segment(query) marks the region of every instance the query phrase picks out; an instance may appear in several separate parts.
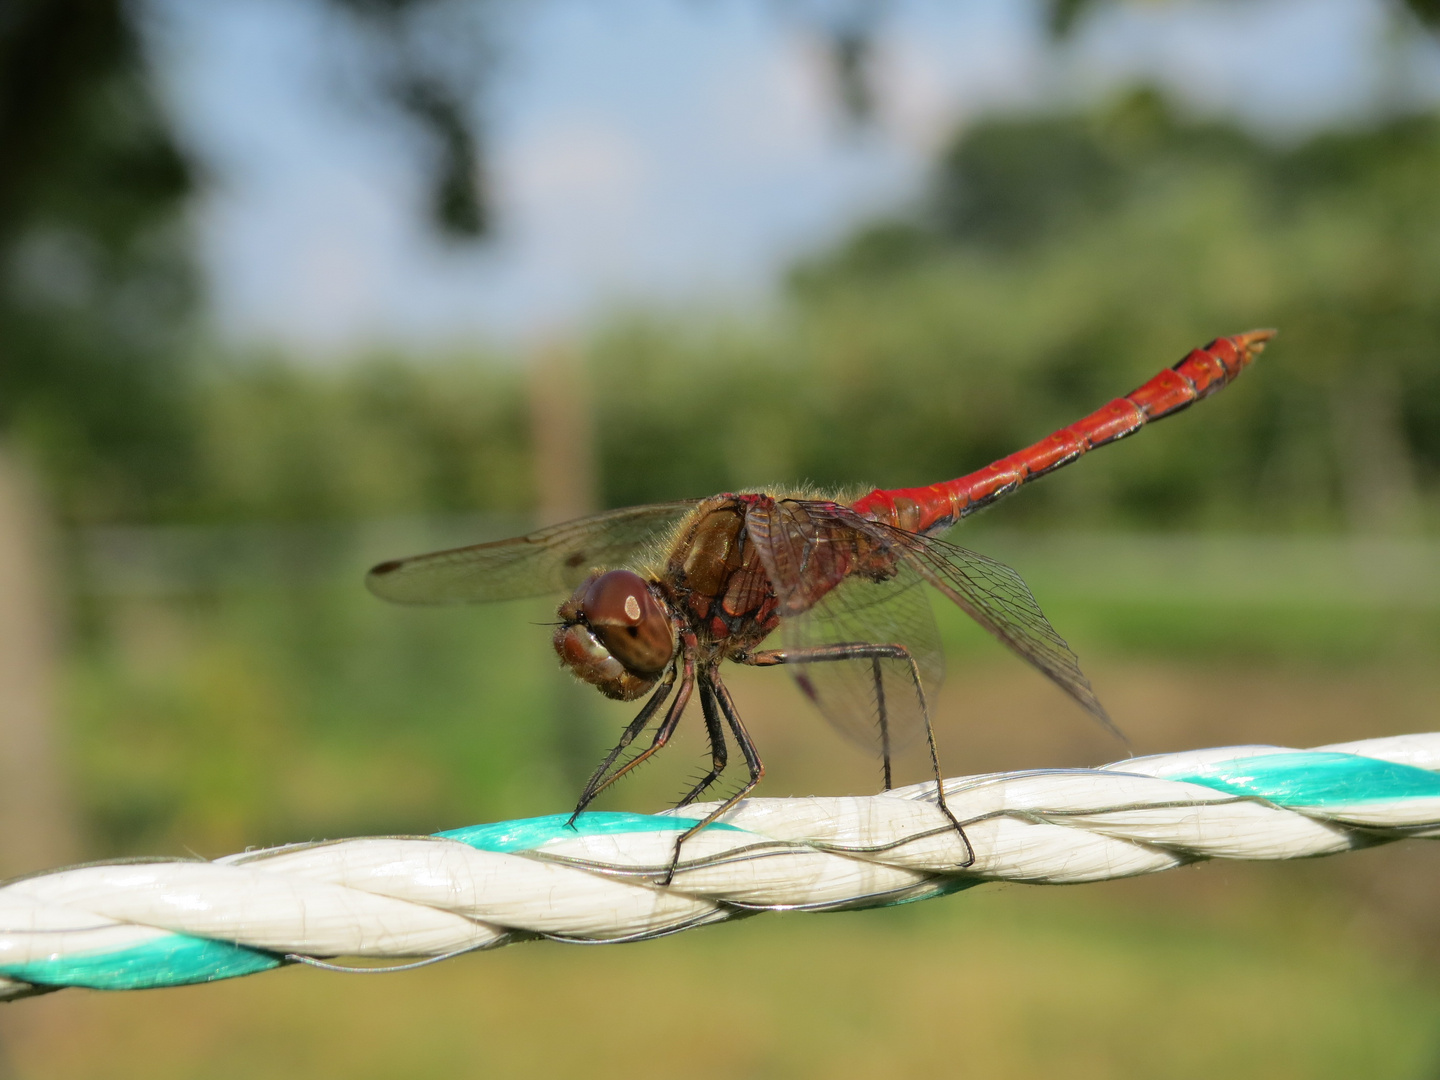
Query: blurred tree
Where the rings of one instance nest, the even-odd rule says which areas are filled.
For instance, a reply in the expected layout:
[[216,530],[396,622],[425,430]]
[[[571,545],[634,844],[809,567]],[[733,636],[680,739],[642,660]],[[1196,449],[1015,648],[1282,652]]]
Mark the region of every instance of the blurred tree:
[[785,0],[782,6],[824,50],[831,74],[831,91],[840,114],[852,129],[861,130],[877,121],[880,103],[873,62],[877,39],[888,4],[887,0]]
[[1018,122],[1007,117],[981,121],[948,145],[934,173],[931,207],[937,231],[952,243],[977,244],[1003,249],[1053,243],[1057,232],[1093,225],[1166,184],[1166,173],[1205,175],[1219,162],[1254,165],[1266,150],[1240,129],[1225,123],[1179,122],[1159,93],[1142,89],[1086,117],[1059,115]]
[[[900,324],[927,325],[925,339],[909,345],[937,359],[915,379],[948,388],[939,398],[981,397],[982,411],[916,399],[903,405],[956,464],[1013,446],[1022,431],[979,445],[974,435],[1005,426],[993,395],[1027,394],[1030,409],[1060,420],[1141,378],[1187,326],[1197,338],[1271,322],[1285,331],[1254,387],[1207,423],[1229,435],[1203,457],[1147,454],[1192,491],[1184,517],[1250,501],[1276,522],[1307,519],[1384,530],[1415,525],[1420,489],[1440,481],[1440,428],[1431,402],[1440,372],[1440,204],[1432,197],[1440,167],[1440,117],[1393,117],[1372,129],[1325,134],[1291,150],[1268,145],[1231,125],[1185,119],[1152,91],[1139,91],[1087,114],[994,119],[968,127],[941,155],[928,203],[913,215],[871,224],[832,254],[797,270],[795,288],[834,362],[860,368],[856,353],[869,349],[868,364],[894,375]],[[1141,459],[1123,456],[1086,480],[1067,480],[1067,490],[1082,493],[1102,475],[1130,477],[1096,505],[1129,504],[1145,518],[1166,511],[1158,473],[1144,479]],[[1008,379],[976,368],[997,363],[1010,372]],[[919,475],[953,473],[938,460]],[[883,398],[872,386],[868,409],[875,415]],[[947,339],[953,358],[947,367],[937,362]],[[874,461],[886,461],[884,441],[876,439]],[[1173,431],[1155,437],[1163,445],[1179,437]],[[964,426],[971,438],[944,433]]]
[[1440,3],[1435,0],[1405,0],[1405,5],[1412,14],[1430,29],[1440,31]]
[[374,356],[337,369],[300,365],[274,355],[239,360],[211,370],[201,384],[197,410],[202,432],[194,462],[202,481],[186,513],[191,519],[216,522],[294,522],[372,518],[425,513],[522,512],[535,504],[523,380],[515,370],[490,356],[432,356],[424,364],[399,356]]
[[[1114,4],[1118,0],[1047,0],[1047,24],[1054,37],[1065,37],[1072,33],[1087,12],[1109,4]],[[1414,18],[1421,25],[1433,32],[1440,32],[1440,0],[1392,0],[1397,10],[1403,11]]]
[[[199,291],[183,212],[197,187],[197,169],[180,145],[156,97],[156,75],[142,47],[142,7],[119,0],[9,0],[0,19],[0,238],[0,432],[25,445],[42,469],[58,510],[73,522],[164,515],[195,496],[193,374],[183,340]],[[480,48],[477,31],[465,37],[455,30],[453,12],[466,9],[474,26],[476,5],[429,0],[333,0],[374,30],[370,74],[432,141],[433,221],[446,236],[475,237],[488,228],[475,127],[468,113]]]
[[431,189],[429,217],[440,235],[457,240],[475,240],[487,234],[492,225],[479,103],[482,88],[497,53],[492,41],[499,15],[488,0],[328,0],[351,17],[368,39],[370,69],[368,75],[380,92],[423,137],[426,147],[422,153]]
[[[1138,94],[1090,113],[982,120],[947,147],[924,210],[866,226],[841,248],[796,270],[796,318],[781,337],[728,329],[703,342],[694,332],[633,325],[612,331],[598,346],[604,379],[644,404],[645,424],[601,429],[607,503],[804,476],[823,482],[904,481],[953,473],[1032,436],[1037,415],[1059,422],[1148,370],[1177,343],[1256,322],[1281,322],[1287,334],[1269,367],[1289,367],[1285,394],[1261,392],[1232,432],[1236,453],[1192,478],[1209,492],[1186,511],[1238,505],[1236,492],[1278,491],[1270,505],[1298,518],[1398,524],[1440,473],[1440,421],[1424,403],[1438,380],[1432,369],[1436,138],[1432,119],[1404,117],[1281,151],[1230,125],[1182,118],[1155,94]],[[118,0],[17,0],[0,23],[0,152],[13,166],[0,173],[0,425],[41,448],[68,517],[84,520],[172,513],[215,516],[391,513],[402,509],[523,506],[511,469],[491,484],[440,458],[470,440],[448,402],[468,400],[370,364],[356,379],[241,374],[234,399],[197,386],[176,345],[196,294],[181,217],[196,180],[157,106],[135,23],[141,9]],[[447,236],[476,237],[488,228],[480,102],[502,16],[489,0],[323,0],[366,29],[365,77],[427,136],[433,180],[432,219]],[[858,118],[875,104],[862,82],[884,4],[879,0],[796,0],[794,8],[834,40],[841,98]],[[712,423],[713,402],[662,371],[677,350],[754,377],[727,379],[744,432]],[[512,388],[496,386],[483,459],[524,462],[524,412]],[[1152,519],[1167,487],[1120,464],[1104,497],[1073,480],[1093,508],[1126,504]],[[896,441],[894,431],[915,429],[926,437]],[[623,412],[602,390],[596,407]]]
[[[455,240],[482,239],[494,225],[485,155],[484,88],[500,57],[499,40],[512,13],[491,0],[326,0],[349,16],[369,41],[367,78],[424,139],[430,189],[430,219],[441,235]],[[876,119],[879,101],[872,60],[887,0],[784,0],[780,7],[823,47],[832,74],[831,89],[840,112],[851,128],[862,129]]]
[[12,0],[0,21],[0,217],[0,425],[36,451],[64,511],[73,518],[93,518],[154,508],[177,484],[187,433],[183,407],[184,377],[173,337],[194,296],[193,279],[178,214],[194,185],[194,171],[174,142],[153,97],[152,82],[130,24],[129,6],[118,0]]
[[[157,100],[155,72],[142,47],[144,8],[121,0],[10,0],[0,21],[0,264],[0,428],[33,449],[63,515],[74,522],[165,515],[195,496],[193,374],[181,341],[198,297],[198,283],[183,215],[199,177]],[[417,154],[430,177],[429,218],[440,236],[469,241],[487,235],[492,225],[483,155],[482,90],[495,58],[502,15],[489,0],[325,0],[363,32],[363,76],[422,138]],[[838,96],[850,116],[862,121],[870,107],[867,58],[877,4],[856,0],[807,13],[835,46]]]

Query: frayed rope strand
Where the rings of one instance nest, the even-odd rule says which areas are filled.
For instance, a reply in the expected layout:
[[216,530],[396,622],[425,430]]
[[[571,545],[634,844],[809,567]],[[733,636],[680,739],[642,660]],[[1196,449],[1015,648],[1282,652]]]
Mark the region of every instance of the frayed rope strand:
[[635,942],[766,910],[831,910],[877,907],[943,895],[990,880],[1059,885],[1139,875],[1209,858],[1280,859],[1322,855],[1404,838],[1440,836],[1440,732],[1297,750],[1265,746],[1229,747],[1127,760],[1097,769],[988,774],[945,781],[946,797],[975,850],[975,861],[966,868],[964,845],[935,805],[933,783],[867,797],[748,799],[688,842],[672,884],[661,886],[677,836],[717,804],[698,804],[661,814],[585,813],[569,828],[566,814],[463,828],[428,837],[373,837],[291,845],[204,861],[154,860],[92,864],[33,875],[0,886],[0,997],[18,997],[68,986],[132,990],[220,980],[294,963],[350,958],[404,966],[536,938],[582,943]]

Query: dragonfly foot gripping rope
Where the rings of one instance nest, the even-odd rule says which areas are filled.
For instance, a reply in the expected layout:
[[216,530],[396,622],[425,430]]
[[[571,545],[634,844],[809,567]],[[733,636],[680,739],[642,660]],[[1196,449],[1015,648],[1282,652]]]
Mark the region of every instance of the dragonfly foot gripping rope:
[[168,859],[91,864],[33,875],[0,885],[0,997],[19,997],[65,987],[137,989],[226,979],[293,963],[339,957],[421,962],[535,938],[592,943],[638,941],[766,910],[832,910],[877,907],[940,896],[991,880],[1058,885],[1140,875],[1208,858],[1281,859],[1328,854],[1403,838],[1440,836],[1440,733],[1374,739],[1301,751],[1267,746],[1230,747],[1134,759],[1090,770],[1044,770],[982,775],[945,781],[947,799],[975,850],[975,862],[961,871],[965,846],[936,807],[934,783],[867,797],[749,799],[688,842],[672,884],[662,887],[677,835],[710,809],[702,805],[654,815],[588,812],[569,828],[567,815],[475,826],[426,837],[371,837],[300,844],[205,860]]

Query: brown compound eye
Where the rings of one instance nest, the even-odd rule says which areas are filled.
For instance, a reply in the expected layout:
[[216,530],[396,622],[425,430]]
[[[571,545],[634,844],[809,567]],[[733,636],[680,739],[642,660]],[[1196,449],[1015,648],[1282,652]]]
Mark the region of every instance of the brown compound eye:
[[673,625],[669,613],[642,577],[628,570],[615,570],[598,575],[582,589],[583,595],[577,596],[580,615],[603,646],[631,672],[641,676],[657,674],[665,669],[675,652]]
[[674,656],[676,645],[671,616],[664,602],[653,593],[645,580],[631,571],[612,571],[589,578],[559,608],[560,623],[554,632],[553,643],[561,662],[579,678],[598,687],[604,695],[620,700],[632,700],[651,689]]

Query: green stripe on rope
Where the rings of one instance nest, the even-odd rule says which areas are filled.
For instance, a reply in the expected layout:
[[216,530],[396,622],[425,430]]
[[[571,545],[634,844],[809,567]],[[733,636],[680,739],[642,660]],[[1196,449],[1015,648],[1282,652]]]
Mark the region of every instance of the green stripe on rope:
[[[619,812],[587,812],[577,818],[573,826],[568,824],[571,815],[563,814],[472,826],[433,834],[439,837],[454,840],[480,850],[502,853],[536,849],[552,839],[642,832],[683,831],[698,823],[699,819],[693,819]],[[715,822],[707,828],[737,831],[735,826]]]
[[[122,950],[0,966],[0,975],[38,985],[82,987],[107,990],[130,990],[184,985],[239,977],[280,966],[284,961],[274,954],[229,943],[176,934]],[[554,838],[661,831],[682,831],[697,823],[697,819],[615,812],[584,813],[571,827],[568,814],[477,825],[434,834],[486,851],[509,852],[534,849]],[[709,827],[733,831],[736,827],[718,823]]]
[[1165,774],[1166,779],[1197,784],[1236,795],[1258,797],[1283,806],[1322,807],[1413,798],[1440,797],[1440,774],[1416,767],[1343,753],[1323,752],[1291,752],[1242,758],[1213,763],[1188,773]]
[[55,960],[38,960],[23,964],[0,966],[0,975],[38,985],[82,987],[105,990],[129,990],[176,986],[214,981],[252,974],[279,966],[284,962],[277,955],[229,943],[177,934],[117,951],[74,956]]
[[[1356,755],[1328,752],[1286,752],[1237,758],[1166,775],[1166,779],[1193,783],[1238,796],[1260,798],[1281,806],[1318,807],[1440,796],[1440,773]],[[0,966],[0,975],[36,985],[125,990],[184,985],[226,979],[274,968],[286,962],[276,954],[229,943],[176,934],[121,950]],[[482,850],[503,853],[536,849],[554,838],[661,831],[678,832],[697,824],[695,819],[613,812],[583,813],[572,827],[566,814],[471,826],[434,834]],[[934,889],[899,902],[911,902],[957,891],[979,883],[962,879],[938,884]],[[735,830],[735,826],[714,823],[710,828]]]

